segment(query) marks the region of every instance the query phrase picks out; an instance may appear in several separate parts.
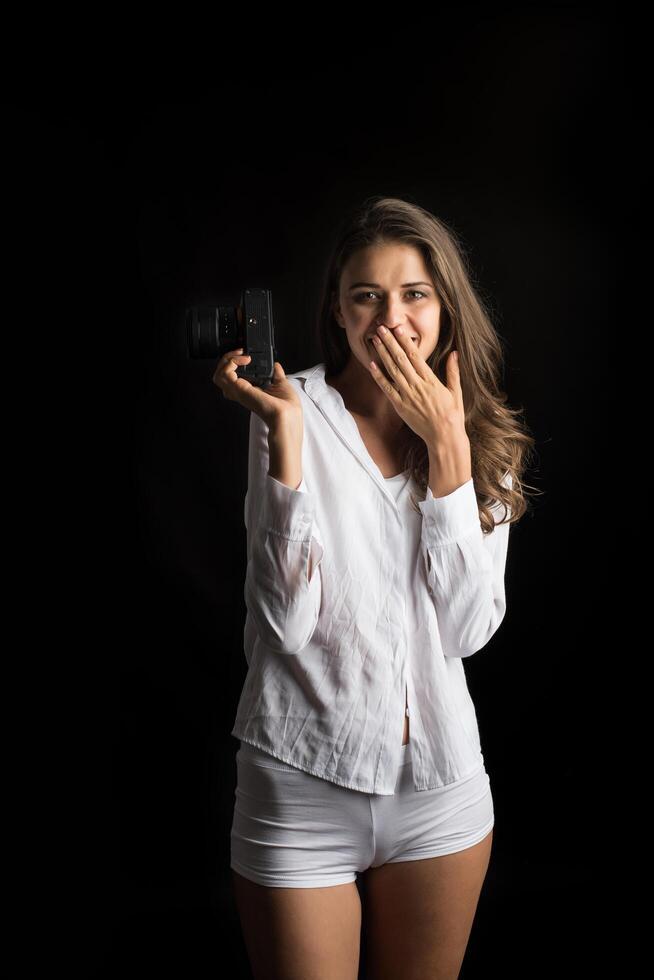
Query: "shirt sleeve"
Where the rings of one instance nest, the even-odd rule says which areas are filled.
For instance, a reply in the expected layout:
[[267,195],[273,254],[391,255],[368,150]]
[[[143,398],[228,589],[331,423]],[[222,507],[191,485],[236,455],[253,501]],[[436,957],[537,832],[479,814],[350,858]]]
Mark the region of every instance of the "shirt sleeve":
[[[428,486],[425,500],[418,503],[423,515],[421,534],[421,548],[427,571],[428,587],[436,609],[444,655],[452,657],[468,657],[484,647],[500,626],[506,611],[505,586],[504,582],[510,523],[499,523],[504,518],[504,504],[496,504],[492,509],[497,524],[489,535],[482,532],[473,478],[446,496],[435,498]],[[512,486],[511,474],[506,473],[504,486]]]
[[255,412],[251,412],[249,436],[248,487],[245,498],[244,515],[247,532],[247,569],[244,590],[245,602],[263,642],[278,653],[297,654],[309,643],[318,621],[322,591],[320,564],[323,554],[322,540],[315,518],[315,496],[309,491],[304,478],[295,490],[269,475],[268,427]]

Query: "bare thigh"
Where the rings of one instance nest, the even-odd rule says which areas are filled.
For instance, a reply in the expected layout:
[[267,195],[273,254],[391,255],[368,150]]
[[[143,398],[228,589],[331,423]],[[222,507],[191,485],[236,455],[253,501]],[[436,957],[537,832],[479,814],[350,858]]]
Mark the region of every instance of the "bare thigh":
[[369,980],[396,980],[399,976],[406,980],[457,980],[465,954],[482,887],[490,860],[493,829],[476,845],[455,853],[427,859],[386,864],[366,871],[364,877],[364,929]]
[[357,980],[359,964],[361,925],[361,903],[356,883],[316,888],[291,888],[262,886],[245,878],[231,869],[235,899],[254,980]]

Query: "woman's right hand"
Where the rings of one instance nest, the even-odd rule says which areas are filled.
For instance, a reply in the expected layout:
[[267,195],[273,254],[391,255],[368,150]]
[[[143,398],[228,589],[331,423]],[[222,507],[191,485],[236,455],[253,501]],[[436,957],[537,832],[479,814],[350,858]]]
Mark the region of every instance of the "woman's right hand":
[[281,364],[275,360],[272,381],[264,389],[254,385],[245,378],[237,376],[236,369],[250,360],[250,356],[234,351],[229,351],[218,361],[212,380],[228,400],[236,401],[257,414],[271,429],[284,423],[302,426],[302,405],[296,390],[287,378]]

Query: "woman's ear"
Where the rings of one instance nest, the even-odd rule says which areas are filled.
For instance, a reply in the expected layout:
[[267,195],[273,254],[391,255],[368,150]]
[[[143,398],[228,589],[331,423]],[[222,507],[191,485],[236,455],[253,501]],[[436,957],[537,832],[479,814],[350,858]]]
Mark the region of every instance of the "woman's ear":
[[332,293],[333,300],[332,301],[332,312],[335,319],[339,326],[343,329],[345,329],[345,324],[344,324],[339,302],[338,301],[335,293]]

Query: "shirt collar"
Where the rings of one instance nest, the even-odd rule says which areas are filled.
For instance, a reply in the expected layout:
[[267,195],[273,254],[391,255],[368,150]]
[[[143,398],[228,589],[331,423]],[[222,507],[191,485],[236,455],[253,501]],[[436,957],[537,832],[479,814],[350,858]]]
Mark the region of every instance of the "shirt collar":
[[381,471],[370,455],[361,436],[355,419],[347,409],[340,393],[325,381],[326,366],[323,362],[312,367],[287,376],[304,380],[304,391],[316,405],[340,438],[363,466],[382,492],[392,504],[395,511],[399,515],[397,501],[389,488]]

